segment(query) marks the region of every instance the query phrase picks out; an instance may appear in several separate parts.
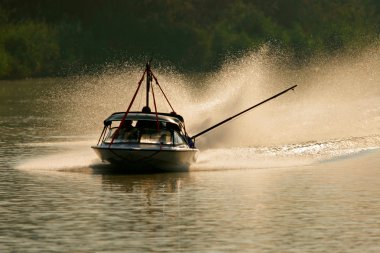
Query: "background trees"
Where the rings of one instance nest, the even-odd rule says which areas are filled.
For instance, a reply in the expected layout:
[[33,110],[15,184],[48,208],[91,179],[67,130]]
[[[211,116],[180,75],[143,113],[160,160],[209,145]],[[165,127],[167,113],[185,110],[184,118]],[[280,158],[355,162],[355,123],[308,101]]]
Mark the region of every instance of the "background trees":
[[266,1],[254,0],[189,0],[185,1],[173,0],[54,0],[0,0],[0,78],[17,78],[39,76],[68,74],[67,70],[73,72],[82,70],[84,65],[90,70],[108,63],[121,63],[127,59],[138,62],[144,62],[149,56],[153,56],[159,61],[166,61],[184,71],[209,71],[217,69],[228,55],[237,55],[248,50],[254,50],[265,44],[271,47],[289,52],[295,63],[306,63],[313,56],[323,54],[333,54],[349,50],[354,51],[379,39],[380,4],[375,0],[270,0]]

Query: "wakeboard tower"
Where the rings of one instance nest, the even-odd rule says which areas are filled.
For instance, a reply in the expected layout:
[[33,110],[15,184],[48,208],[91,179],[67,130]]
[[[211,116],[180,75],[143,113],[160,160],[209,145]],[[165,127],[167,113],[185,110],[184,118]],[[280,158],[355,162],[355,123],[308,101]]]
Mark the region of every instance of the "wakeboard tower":
[[[138,83],[138,86],[126,112],[116,112],[112,114],[104,120],[104,127],[97,144],[92,147],[102,161],[106,161],[112,164],[116,164],[127,170],[155,170],[186,171],[197,159],[199,150],[195,147],[194,143],[187,133],[184,120],[182,116],[176,113],[153,72],[150,67],[150,63],[148,62],[142,77]],[[145,78],[146,82],[146,104],[141,111],[130,111],[140,88]],[[154,92],[154,84],[159,88],[170,107],[172,111],[168,113],[157,112],[156,100]],[[152,93],[154,112],[151,111],[149,102],[150,98],[150,92]]]
[[[148,62],[130,104],[125,112],[116,112],[112,114],[104,120],[104,127],[97,144],[91,147],[102,160],[117,165],[126,171],[136,171],[140,172],[147,171],[187,171],[192,164],[196,162],[199,151],[195,146],[195,139],[200,136],[233,119],[289,91],[294,89],[297,85],[291,87],[220,122],[190,137],[187,133],[184,120],[182,116],[176,113],[154,74],[151,69],[150,62]],[[146,104],[141,111],[130,111],[133,104],[143,82],[145,77],[146,83]],[[156,100],[154,92],[154,84],[158,87],[172,111],[168,113],[157,112]],[[149,108],[150,92],[152,93],[154,112]]]

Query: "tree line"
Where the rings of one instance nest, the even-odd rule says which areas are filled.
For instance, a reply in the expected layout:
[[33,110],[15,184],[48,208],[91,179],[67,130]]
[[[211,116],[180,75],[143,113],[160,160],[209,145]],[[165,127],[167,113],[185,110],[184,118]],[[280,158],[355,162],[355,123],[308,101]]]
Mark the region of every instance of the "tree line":
[[295,64],[305,64],[313,57],[320,55],[329,55],[347,51],[354,51],[377,41],[379,36],[380,2],[375,0],[218,0],[45,0],[0,0],[0,79],[67,75],[83,71],[95,71],[107,64],[122,64],[126,61],[138,63],[145,62],[149,57],[153,57],[158,61],[174,66],[183,71],[206,72],[216,70],[228,56],[238,56],[248,51],[257,50],[264,44],[271,48],[290,53]]

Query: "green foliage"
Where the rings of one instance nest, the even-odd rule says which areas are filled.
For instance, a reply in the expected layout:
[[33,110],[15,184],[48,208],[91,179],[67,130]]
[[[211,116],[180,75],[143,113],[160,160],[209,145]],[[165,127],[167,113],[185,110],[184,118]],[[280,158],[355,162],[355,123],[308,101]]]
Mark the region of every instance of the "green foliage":
[[56,39],[56,32],[49,26],[45,24],[30,21],[16,24],[6,24],[1,26],[2,32],[0,35],[0,73],[2,77],[11,78],[9,77],[16,78],[42,75],[46,73],[53,73],[57,66],[55,66],[56,62],[59,57],[59,46]]
[[0,0],[0,78],[16,78],[33,76],[56,75],[64,70],[77,71],[82,70],[84,65],[90,69],[101,66],[108,62],[122,63],[126,59],[132,59],[140,63],[152,56],[158,61],[169,62],[185,71],[207,71],[214,70],[220,66],[227,55],[238,55],[249,50],[256,50],[264,44],[290,52],[294,55],[294,62],[305,63],[313,56],[323,54],[334,54],[344,51],[354,51],[371,43],[379,37],[380,5],[377,0],[266,0],[189,0],[185,1],[173,0],[76,0],[36,0],[32,1],[18,0]]

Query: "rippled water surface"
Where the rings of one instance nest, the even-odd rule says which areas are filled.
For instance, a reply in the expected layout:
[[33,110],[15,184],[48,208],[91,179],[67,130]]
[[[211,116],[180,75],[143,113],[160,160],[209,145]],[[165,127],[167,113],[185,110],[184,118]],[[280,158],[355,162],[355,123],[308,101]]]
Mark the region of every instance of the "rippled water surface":
[[123,175],[85,169],[75,172],[41,172],[15,171],[2,172],[1,195],[1,252],[137,252],[141,251],[154,252],[182,251],[187,252],[371,252],[380,251],[380,205],[378,200],[380,193],[379,152],[363,157],[355,165],[331,164],[327,166],[253,170],[235,170],[145,175]]
[[[108,86],[99,79],[88,83],[78,80],[53,80],[2,81],[0,88],[0,179],[0,252],[380,252],[380,145],[379,128],[380,110],[378,90],[372,90],[372,97],[349,102],[366,110],[355,116],[358,124],[349,124],[337,115],[345,114],[340,103],[326,109],[336,120],[332,123],[324,116],[314,120],[310,113],[295,111],[298,107],[285,100],[277,104],[281,114],[287,113],[291,119],[282,118],[279,122],[273,121],[277,113],[263,119],[271,127],[262,127],[262,122],[253,121],[252,125],[243,120],[243,129],[254,129],[253,134],[242,136],[243,131],[223,140],[227,145],[220,145],[222,135],[217,131],[199,142],[201,152],[198,163],[186,173],[126,174],[100,163],[89,147],[97,141],[103,118],[123,107],[109,100],[107,105],[99,102],[97,88],[109,92]],[[324,130],[330,127],[329,135],[321,138],[322,130],[314,127],[322,120]],[[200,124],[190,125],[194,132],[210,124],[211,119]],[[225,127],[220,130],[225,136],[237,127],[235,121],[230,128]],[[186,117],[192,119],[191,110],[203,110],[203,108],[183,110]],[[336,129],[341,120],[348,127]],[[207,111],[208,104],[201,101],[193,106],[205,105]],[[313,108],[311,112],[321,112],[321,107]],[[268,141],[268,145],[263,144],[264,136]],[[217,138],[219,142],[212,143],[212,138]],[[371,108],[365,105],[371,100]],[[274,132],[273,124],[279,127]],[[208,103],[216,102],[209,98]],[[300,92],[298,97],[306,93]]]

